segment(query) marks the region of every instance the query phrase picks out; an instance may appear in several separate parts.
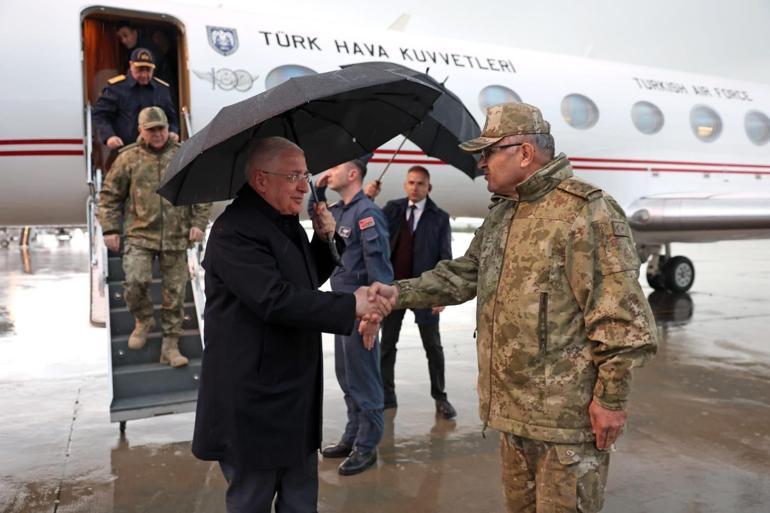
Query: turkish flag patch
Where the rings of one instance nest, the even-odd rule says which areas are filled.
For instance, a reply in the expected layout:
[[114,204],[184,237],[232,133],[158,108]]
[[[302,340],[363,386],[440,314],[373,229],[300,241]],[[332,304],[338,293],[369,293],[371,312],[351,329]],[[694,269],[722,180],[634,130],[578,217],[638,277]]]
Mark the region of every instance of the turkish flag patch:
[[359,229],[362,230],[375,226],[375,222],[372,216],[369,216],[358,221]]

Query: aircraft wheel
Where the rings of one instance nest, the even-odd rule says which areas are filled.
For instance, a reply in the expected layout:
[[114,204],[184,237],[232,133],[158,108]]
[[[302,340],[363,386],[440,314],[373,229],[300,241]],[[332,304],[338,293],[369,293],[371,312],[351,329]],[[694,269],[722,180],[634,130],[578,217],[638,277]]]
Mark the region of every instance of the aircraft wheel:
[[664,277],[662,273],[657,273],[653,274],[647,273],[646,276],[648,285],[657,291],[666,289],[665,281]]
[[694,282],[695,274],[694,266],[689,258],[682,256],[675,256],[667,261],[663,267],[663,273],[665,280],[665,287],[672,292],[686,292],[691,288]]
[[119,424],[119,430],[121,434],[125,433],[126,429],[126,421],[120,421]]

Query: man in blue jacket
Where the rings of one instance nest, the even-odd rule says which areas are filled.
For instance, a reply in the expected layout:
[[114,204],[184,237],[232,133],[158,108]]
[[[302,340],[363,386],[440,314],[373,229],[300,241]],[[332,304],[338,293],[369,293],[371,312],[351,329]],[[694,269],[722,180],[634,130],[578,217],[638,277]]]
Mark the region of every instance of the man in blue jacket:
[[[339,194],[342,200],[328,207],[336,222],[336,232],[345,242],[345,251],[342,257],[342,265],[337,267],[331,275],[332,291],[351,292],[376,281],[389,283],[393,281],[386,222],[382,212],[362,191],[362,183],[366,170],[366,161],[362,159],[344,163],[329,170],[316,182],[319,189],[319,200],[324,201],[327,186]],[[347,335],[335,335],[335,370],[347,407],[348,421],[340,442],[324,447],[322,454],[327,458],[346,458],[337,469],[341,475],[352,475],[362,472],[376,463],[378,446],[384,430],[382,381],[380,375],[380,347],[377,339],[372,350],[366,350],[359,334],[356,328]],[[314,206],[311,201],[311,213]]]
[[[439,261],[452,259],[449,215],[435,204],[428,196],[431,188],[429,171],[421,166],[413,166],[408,171],[404,187],[407,197],[387,202],[383,210],[388,222],[391,256],[396,280],[419,276],[426,271],[432,270]],[[445,390],[444,357],[439,330],[439,314],[444,308],[439,306],[431,309],[415,309],[414,313],[428,361],[428,366],[431,385],[431,395],[435,401],[437,413],[448,419],[456,417],[456,411],[448,400]],[[394,370],[396,358],[396,346],[405,313],[404,309],[393,311],[382,323],[381,371],[383,383],[385,408],[395,408],[397,404],[394,380]],[[379,193],[379,182],[371,182],[365,190],[372,198]]]

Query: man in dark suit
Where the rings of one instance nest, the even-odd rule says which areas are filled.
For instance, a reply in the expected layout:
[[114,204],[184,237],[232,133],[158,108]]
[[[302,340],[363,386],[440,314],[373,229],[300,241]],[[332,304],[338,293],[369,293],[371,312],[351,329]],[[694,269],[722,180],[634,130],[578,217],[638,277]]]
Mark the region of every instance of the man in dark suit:
[[[388,314],[390,305],[385,301],[367,304],[364,287],[353,293],[317,291],[335,267],[326,240],[336,232],[333,218],[323,205],[315,208],[313,240],[310,244],[297,218],[309,188],[309,175],[302,150],[286,139],[272,137],[255,142],[246,165],[247,182],[212,227],[203,264],[206,271],[205,344],[192,450],[199,459],[219,461],[227,483],[227,512],[269,513],[277,494],[276,510],[283,512],[316,512],[317,502],[317,452],[321,441],[322,378],[321,331],[350,335],[357,317]],[[341,240],[337,240],[339,251],[345,248]]]
[[[452,259],[449,215],[438,207],[428,196],[431,188],[429,171],[421,166],[413,166],[409,170],[403,187],[408,197],[387,202],[383,210],[388,222],[391,256],[396,280],[415,277],[428,270],[432,270],[439,261]],[[414,313],[428,361],[432,397],[435,401],[437,413],[448,419],[456,417],[456,411],[446,397],[444,374],[444,356],[439,333],[439,313],[445,308],[435,307],[431,309],[415,309]],[[384,390],[385,408],[395,408],[397,404],[394,380],[394,369],[396,358],[396,346],[406,310],[396,310],[383,320],[381,347],[381,371]],[[367,186],[366,194],[374,198],[379,192],[379,182],[374,182]]]

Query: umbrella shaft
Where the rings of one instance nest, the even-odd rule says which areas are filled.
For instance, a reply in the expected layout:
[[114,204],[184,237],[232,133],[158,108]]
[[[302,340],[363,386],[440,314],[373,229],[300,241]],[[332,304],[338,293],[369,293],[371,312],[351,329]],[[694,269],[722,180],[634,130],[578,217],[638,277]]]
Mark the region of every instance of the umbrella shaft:
[[[392,155],[389,161],[380,175],[377,181],[380,182],[394,160],[402,148],[406,141],[408,136],[408,132],[404,137],[396,151]],[[411,132],[411,128],[410,130],[409,132]]]

